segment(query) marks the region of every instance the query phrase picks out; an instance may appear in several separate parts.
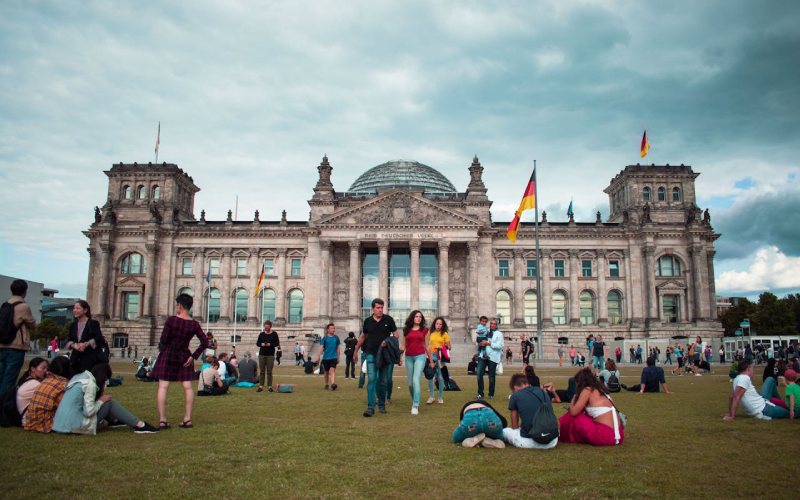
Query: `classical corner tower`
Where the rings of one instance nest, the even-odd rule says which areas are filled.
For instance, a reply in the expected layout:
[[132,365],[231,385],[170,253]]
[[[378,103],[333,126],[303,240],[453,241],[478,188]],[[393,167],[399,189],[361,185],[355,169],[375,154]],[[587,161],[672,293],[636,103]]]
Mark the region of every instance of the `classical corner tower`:
[[329,162],[327,155],[324,155],[320,164],[317,168],[319,176],[316,184],[313,190],[314,194],[308,202],[311,208],[310,221],[318,221],[321,217],[333,213],[335,206],[335,196],[336,194],[331,181],[331,177],[333,169]]
[[488,198],[487,193],[487,189],[482,179],[483,168],[476,154],[469,168],[470,180],[466,192],[465,207],[468,214],[478,217],[485,224],[491,224],[491,219],[490,210],[492,203]]

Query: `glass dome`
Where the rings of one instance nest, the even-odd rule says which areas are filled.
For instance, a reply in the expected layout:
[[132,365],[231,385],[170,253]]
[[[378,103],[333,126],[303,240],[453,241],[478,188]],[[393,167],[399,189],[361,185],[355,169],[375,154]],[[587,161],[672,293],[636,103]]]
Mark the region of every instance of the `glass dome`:
[[448,179],[432,167],[414,161],[402,160],[394,160],[371,168],[358,177],[348,190],[348,194],[359,195],[374,194],[379,190],[396,189],[421,190],[430,195],[448,195],[457,193],[456,189]]

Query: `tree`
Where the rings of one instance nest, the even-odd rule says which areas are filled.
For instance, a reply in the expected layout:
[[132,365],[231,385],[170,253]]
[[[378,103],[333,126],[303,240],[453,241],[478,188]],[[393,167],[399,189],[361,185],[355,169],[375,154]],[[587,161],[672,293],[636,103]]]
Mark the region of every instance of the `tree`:
[[747,299],[743,299],[738,302],[738,304],[728,309],[722,314],[721,319],[725,331],[724,336],[734,336],[736,331],[743,320],[751,318],[755,315],[758,306]]
[[43,339],[44,341],[48,341],[54,337],[58,337],[60,340],[66,338],[68,334],[66,326],[61,326],[57,324],[50,318],[44,318],[36,327],[31,336],[31,340]]
[[790,308],[787,300],[783,299],[778,299],[772,292],[764,292],[759,297],[758,307],[753,319],[753,331],[759,335],[768,336],[784,336],[793,334],[795,331],[795,319]]

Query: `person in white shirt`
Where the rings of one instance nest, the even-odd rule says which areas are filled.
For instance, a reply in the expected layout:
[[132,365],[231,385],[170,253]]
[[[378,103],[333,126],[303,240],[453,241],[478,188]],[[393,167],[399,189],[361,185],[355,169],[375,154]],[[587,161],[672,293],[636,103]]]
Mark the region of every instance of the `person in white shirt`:
[[501,363],[501,358],[504,346],[504,338],[502,332],[498,330],[498,323],[496,319],[490,320],[489,332],[486,340],[481,341],[479,345],[484,351],[487,356],[486,358],[479,357],[477,369],[478,400],[484,397],[484,389],[483,376],[488,365],[489,389],[488,399],[493,399],[495,390],[496,371],[497,365]]
[[768,420],[775,418],[788,418],[790,412],[785,408],[776,405],[769,400],[774,397],[779,397],[776,386],[776,378],[768,377],[764,382],[761,392],[757,392],[752,382],[753,366],[751,361],[741,360],[738,366],[739,375],[733,380],[733,387],[730,397],[729,410],[727,414],[722,417],[724,421],[734,421],[739,404],[743,407],[747,414],[757,419]]

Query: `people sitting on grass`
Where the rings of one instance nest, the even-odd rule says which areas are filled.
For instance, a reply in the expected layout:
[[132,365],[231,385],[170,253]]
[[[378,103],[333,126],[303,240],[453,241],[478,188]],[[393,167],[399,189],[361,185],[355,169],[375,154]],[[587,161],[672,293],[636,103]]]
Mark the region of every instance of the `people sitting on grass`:
[[46,359],[39,357],[35,357],[30,360],[28,368],[17,383],[16,400],[17,411],[21,418],[21,423],[24,427],[26,420],[26,412],[34,392],[40,385],[47,375],[48,371],[48,363]]
[[620,377],[620,373],[613,358],[607,358],[605,362],[604,368],[599,375],[600,381],[605,385],[609,392],[619,392],[621,388]]
[[610,446],[621,444],[624,439],[624,431],[616,408],[605,388],[594,376],[590,368],[583,368],[575,376],[576,394],[571,403],[568,412],[559,418],[560,442],[565,443],[583,443],[598,446]]
[[306,359],[303,364],[305,374],[313,374],[314,371],[318,364],[318,363],[312,361],[310,354]]
[[784,373],[784,377],[787,383],[785,394],[786,394],[785,399],[789,413],[789,418],[794,419],[799,412],[800,414],[800,387],[797,383],[797,372],[792,369],[787,369]]
[[534,367],[531,365],[526,365],[523,370],[523,374],[526,378],[528,385],[532,387],[540,387],[541,383],[540,382],[540,378],[536,375]]
[[26,411],[23,426],[25,430],[46,433],[51,432],[56,411],[63,397],[67,383],[71,375],[70,362],[66,356],[56,356],[49,364],[46,377],[35,390],[32,395]]
[[210,355],[206,360],[209,364],[208,368],[203,369],[198,380],[198,390],[197,394],[200,396],[215,396],[227,394],[229,385],[225,383],[220,374],[220,361],[215,357]]
[[622,388],[626,389],[629,391],[643,393],[659,393],[662,385],[665,393],[670,395],[671,393],[665,379],[663,368],[655,366],[655,359],[652,357],[647,357],[646,366],[642,371],[640,380],[640,384],[628,387],[622,383]]
[[576,354],[576,361],[575,365],[581,367],[585,367],[586,359],[584,355],[579,351]]
[[256,361],[252,359],[252,355],[250,351],[246,351],[244,355],[244,359],[239,362],[238,371],[239,369],[239,381],[255,384],[257,377],[257,365]]
[[222,351],[217,359],[219,368],[218,369],[219,375],[222,381],[227,387],[235,383],[239,374],[229,362],[228,354]]
[[775,378],[769,377],[764,381],[761,392],[757,392],[752,382],[754,368],[752,362],[747,360],[740,360],[738,364],[738,374],[732,384],[733,388],[729,398],[729,410],[722,418],[727,421],[735,420],[737,410],[740,404],[748,415],[757,419],[768,420],[775,418],[788,418],[790,414],[789,410],[777,405],[770,400],[775,397],[780,397],[777,390],[777,382]]
[[145,356],[140,362],[135,375],[136,380],[146,382],[152,382],[156,381],[152,373],[155,362],[150,360],[151,359]]
[[486,400],[478,399],[467,403],[462,407],[459,424],[452,433],[452,442],[468,448],[479,446],[487,448],[504,448],[503,435],[503,429],[508,426],[506,419],[493,408]]
[[[530,377],[526,374],[519,373],[512,375],[509,385],[512,391],[508,407],[511,413],[511,426],[503,429],[503,439],[516,448],[539,449],[549,449],[555,447],[558,442],[558,434],[553,434],[545,444],[538,434],[534,436],[533,431],[534,416],[542,405],[549,405],[552,412],[552,405],[551,401],[557,403],[561,402],[552,384],[547,384],[541,387],[529,385]],[[538,382],[538,376],[535,380]]]
[[159,429],[134,416],[110,395],[104,394],[104,389],[112,374],[111,367],[106,363],[101,363],[93,366],[90,370],[82,372],[75,376],[68,382],[66,391],[56,411],[53,423],[52,430],[59,433],[67,433],[96,435],[98,424],[105,421],[110,428],[122,425],[131,427],[136,434],[157,433]]
[[478,354],[474,355],[470,361],[467,366],[467,374],[470,375],[475,375],[476,373],[477,368],[477,364]]

